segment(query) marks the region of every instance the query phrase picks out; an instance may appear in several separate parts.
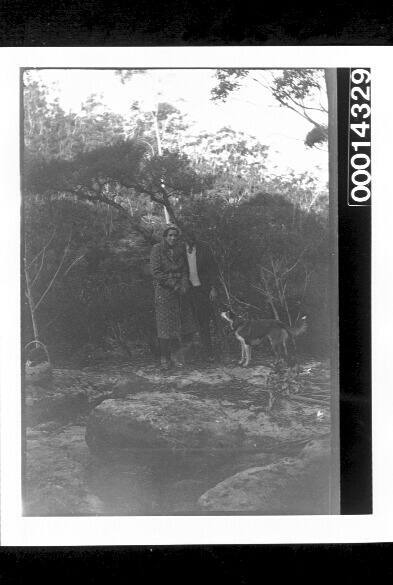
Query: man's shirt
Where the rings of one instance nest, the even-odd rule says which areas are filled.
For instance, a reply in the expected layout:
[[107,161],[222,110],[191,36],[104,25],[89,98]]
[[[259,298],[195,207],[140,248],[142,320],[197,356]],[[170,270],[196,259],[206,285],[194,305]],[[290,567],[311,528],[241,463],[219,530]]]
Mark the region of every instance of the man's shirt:
[[187,244],[186,249],[187,257],[189,268],[189,278],[192,286],[196,287],[201,286],[201,284],[198,273],[197,269],[196,250],[195,244],[191,250]]

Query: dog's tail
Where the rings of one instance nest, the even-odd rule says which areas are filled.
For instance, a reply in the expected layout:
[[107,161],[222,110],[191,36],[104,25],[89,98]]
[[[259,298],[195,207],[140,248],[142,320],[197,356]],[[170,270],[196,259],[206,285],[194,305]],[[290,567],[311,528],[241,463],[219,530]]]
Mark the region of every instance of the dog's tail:
[[289,328],[288,329],[292,337],[296,337],[300,335],[306,331],[307,329],[307,320],[306,316],[303,316],[300,321],[299,325]]

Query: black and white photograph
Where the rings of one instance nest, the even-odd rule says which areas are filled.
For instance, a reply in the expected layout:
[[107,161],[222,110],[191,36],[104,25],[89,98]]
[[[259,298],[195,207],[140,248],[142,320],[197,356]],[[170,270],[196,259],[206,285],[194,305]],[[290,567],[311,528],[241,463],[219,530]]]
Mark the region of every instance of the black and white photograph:
[[258,515],[336,514],[340,512],[337,359],[337,280],[333,260],[337,239],[331,233],[336,204],[329,191],[329,92],[334,92],[334,72],[322,69],[53,69],[24,69],[21,75],[23,115],[22,227],[23,259],[22,337],[24,372],[23,423],[25,436],[23,459],[23,513],[28,516],[253,514]]
[[[391,535],[391,468],[388,451],[393,432],[389,421],[393,405],[389,384],[388,304],[390,271],[386,258],[390,202],[389,99],[392,89],[382,49],[348,47],[345,53],[327,48],[194,48],[166,49],[48,49],[6,53],[0,124],[4,218],[0,232],[2,252],[1,425],[1,544],[37,546],[248,544],[386,542]],[[371,250],[371,200],[373,239]]]

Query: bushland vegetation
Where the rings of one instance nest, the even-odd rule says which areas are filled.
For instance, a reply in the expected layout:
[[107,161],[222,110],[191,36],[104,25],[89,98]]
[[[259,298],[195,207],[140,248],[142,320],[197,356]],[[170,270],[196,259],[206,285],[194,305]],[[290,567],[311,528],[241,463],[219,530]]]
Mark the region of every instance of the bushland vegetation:
[[[38,339],[47,347],[53,362],[71,363],[83,355],[97,361],[116,354],[130,360],[136,352],[148,352],[154,347],[155,331],[152,283],[149,268],[149,255],[152,244],[158,240],[165,222],[192,224],[199,237],[210,244],[218,265],[221,301],[236,303],[257,316],[279,318],[292,325],[300,315],[307,314],[310,326],[307,334],[300,342],[304,351],[324,355],[330,351],[328,190],[321,189],[312,173],[272,176],[267,169],[269,146],[246,134],[226,127],[215,133],[195,133],[184,114],[171,104],[158,102],[153,112],[145,113],[137,102],[133,103],[128,118],[105,110],[97,96],[91,96],[78,114],[65,112],[57,101],[51,102],[47,88],[25,72],[24,77],[24,151],[22,175],[23,201],[23,238],[22,263],[23,295],[22,345]],[[282,76],[273,88],[278,100],[310,116],[311,107],[305,100],[321,81],[319,77],[306,72],[303,77]],[[244,77],[232,70],[221,70],[214,99],[224,99]],[[305,138],[310,147],[318,147],[327,140],[326,123],[312,121],[313,127]],[[132,83],[132,74],[124,72],[124,83]],[[301,106],[291,103],[291,95]]]

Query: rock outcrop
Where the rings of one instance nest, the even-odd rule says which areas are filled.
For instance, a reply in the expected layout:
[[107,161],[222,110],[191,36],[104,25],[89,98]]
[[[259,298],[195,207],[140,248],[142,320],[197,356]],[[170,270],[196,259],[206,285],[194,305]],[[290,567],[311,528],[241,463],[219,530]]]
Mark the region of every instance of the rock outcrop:
[[124,400],[106,400],[93,410],[87,422],[86,439],[88,445],[95,452],[117,449],[157,449],[190,450],[236,449],[240,447],[252,446],[252,438],[246,434],[238,421],[230,418],[216,400],[201,400],[195,397],[177,392],[160,393],[160,391],[150,393],[142,393]]
[[163,449],[189,451],[211,451],[236,450],[267,451],[281,443],[297,441],[305,441],[316,435],[316,428],[322,433],[327,430],[325,424],[316,425],[315,410],[309,406],[301,407],[304,420],[299,415],[299,407],[291,405],[284,406],[277,415],[266,413],[264,408],[246,404],[235,405],[228,401],[222,401],[212,398],[200,398],[191,394],[173,392],[143,392],[124,399],[105,400],[91,412],[87,422],[86,441],[92,451],[97,454],[113,451],[121,452],[126,449]]
[[235,513],[241,512],[246,513],[276,515],[300,514],[304,515],[317,514],[331,514],[330,494],[331,460],[329,439],[310,441],[301,452],[299,457],[288,457],[262,467],[256,467],[245,470],[226,479],[207,491],[199,498],[198,503],[199,508],[202,513],[218,512]]

